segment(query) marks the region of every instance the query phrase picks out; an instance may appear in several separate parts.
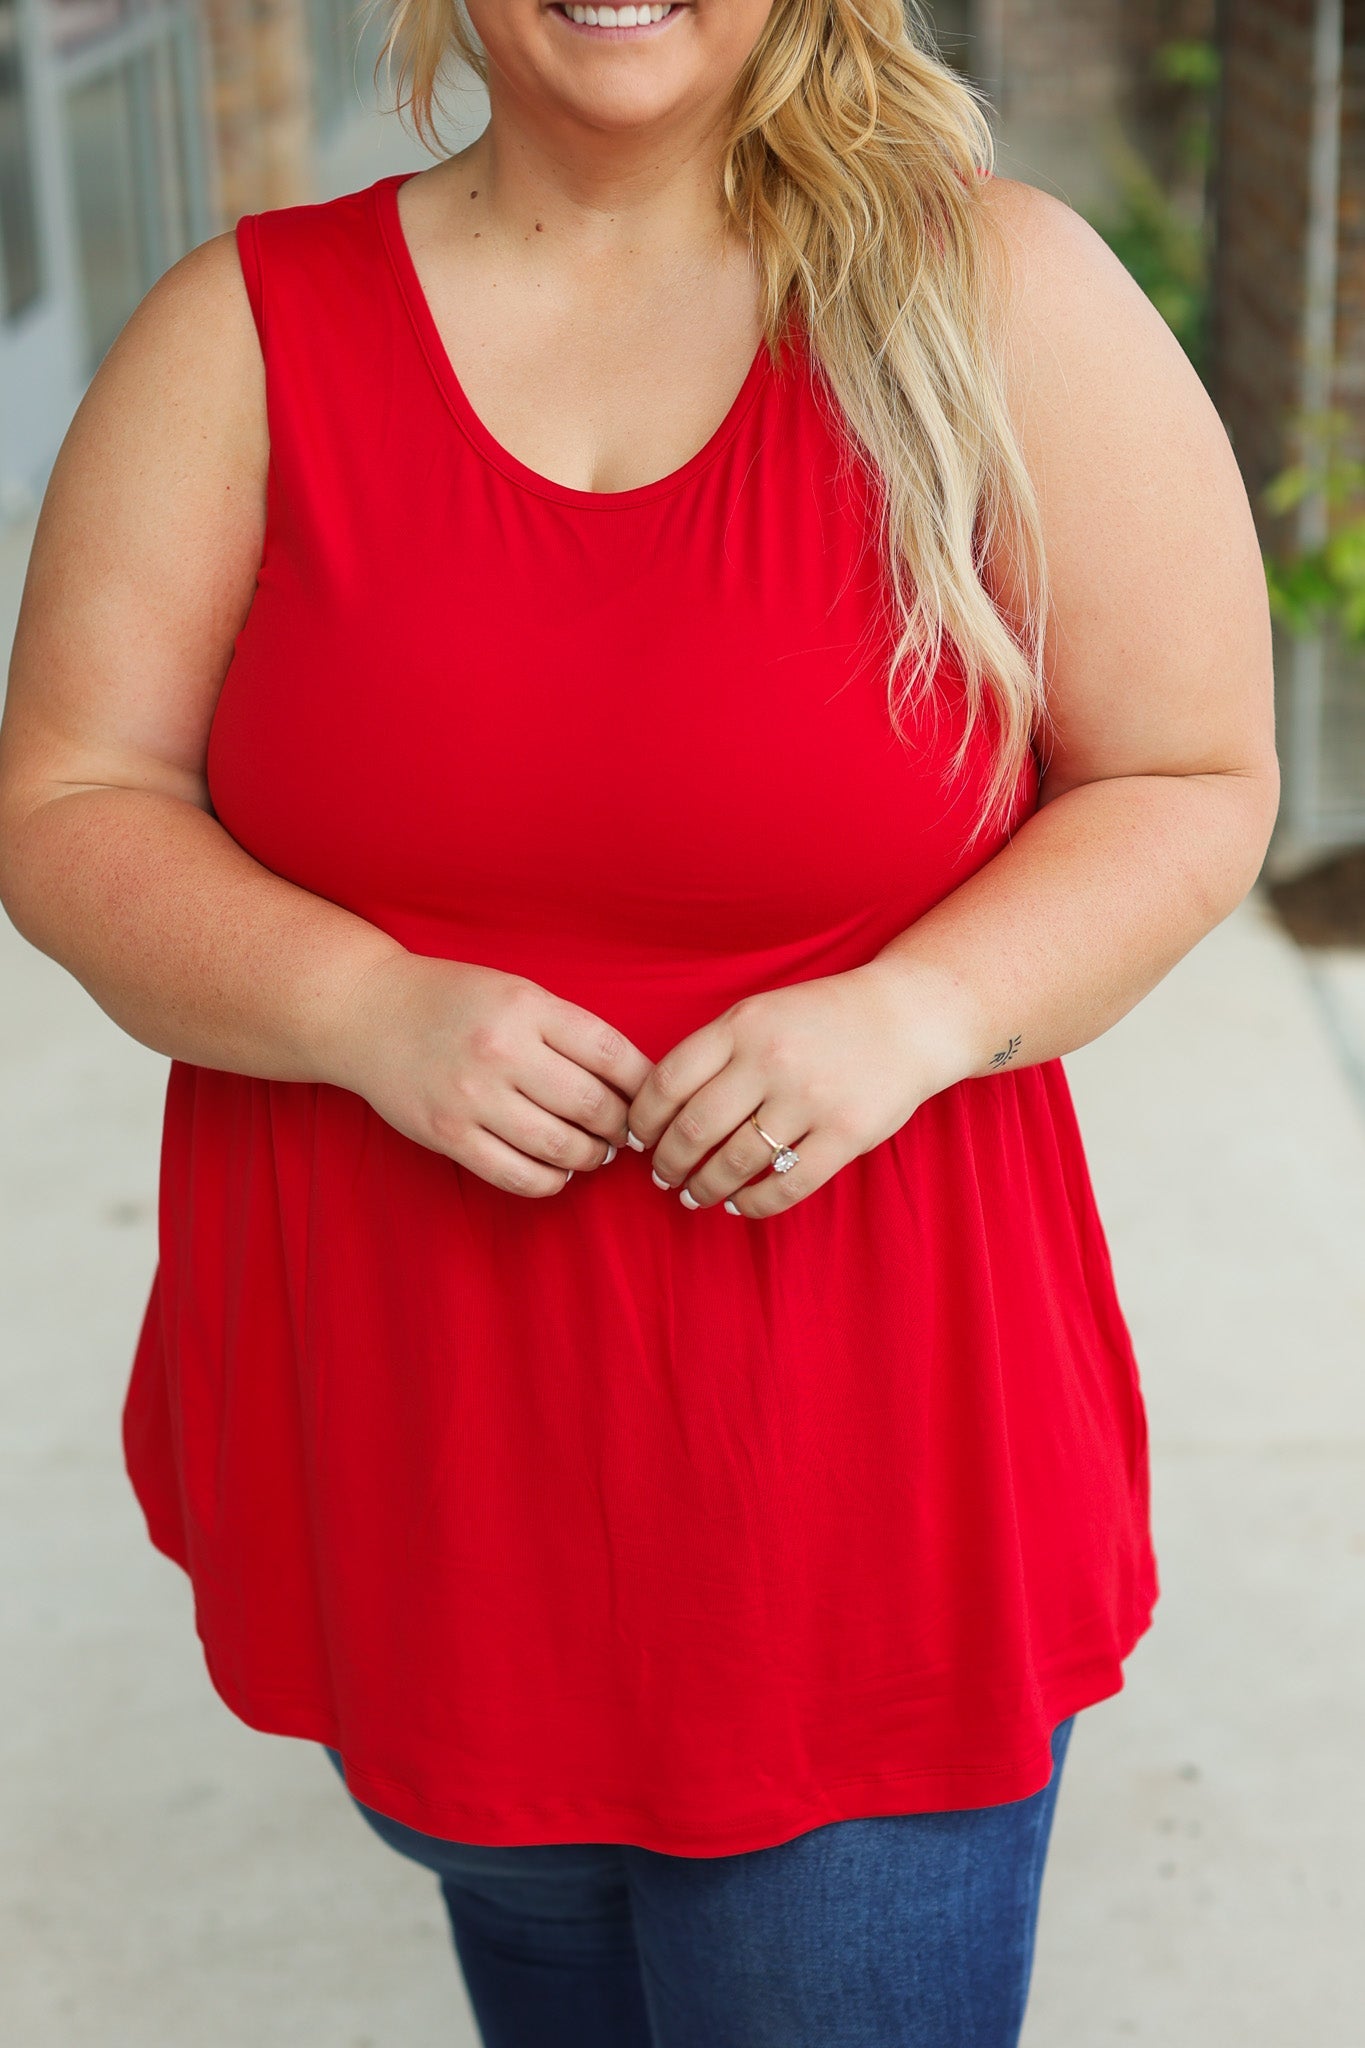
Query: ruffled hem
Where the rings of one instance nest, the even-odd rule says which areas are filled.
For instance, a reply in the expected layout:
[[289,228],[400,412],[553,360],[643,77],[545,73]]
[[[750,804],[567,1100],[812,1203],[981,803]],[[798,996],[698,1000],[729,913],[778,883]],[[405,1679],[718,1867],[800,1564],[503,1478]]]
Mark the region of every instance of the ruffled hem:
[[[227,1680],[195,1619],[208,1676],[220,1699],[238,1719],[258,1732],[293,1737],[335,1749],[341,1756],[347,1788],[360,1802],[421,1833],[481,1846],[509,1847],[610,1841],[676,1856],[715,1857],[774,1847],[814,1828],[844,1820],[995,1805],[1028,1798],[1048,1784],[1052,1772],[1051,1730],[1071,1715],[1117,1694],[1125,1685],[1124,1662],[1153,1623],[1155,1596],[1121,1638],[1122,1648],[1056,1669],[1042,1684],[1047,1738],[999,1764],[920,1768],[833,1780],[816,1796],[702,1826],[684,1824],[657,1808],[646,1809],[609,1801],[583,1799],[491,1809],[465,1800],[434,1806],[402,1784],[351,1758],[335,1720],[314,1701],[241,1691]],[[152,1544],[189,1574],[186,1558],[167,1530],[148,1527]]]

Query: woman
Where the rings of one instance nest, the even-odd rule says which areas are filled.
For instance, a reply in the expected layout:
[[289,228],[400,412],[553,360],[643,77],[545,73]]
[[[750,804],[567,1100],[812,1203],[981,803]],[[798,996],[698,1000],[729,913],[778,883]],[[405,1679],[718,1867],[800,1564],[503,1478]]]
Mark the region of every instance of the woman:
[[1138,289],[1066,205],[992,177],[980,108],[892,0],[686,0],[614,26],[539,0],[471,0],[473,45],[440,0],[403,0],[391,27],[420,124],[451,41],[487,71],[491,123],[460,155],[324,204],[268,209],[190,253],[149,293],[100,369],[62,449],[39,520],[3,734],[3,901],[131,1034],[169,1055],[159,1259],[124,1410],[126,1459],[153,1541],[189,1573],[211,1681],[250,1726],[321,1743],[377,1831],[437,1872],[487,2043],[1004,2048],[1020,2030],[1056,1779],[1076,1713],[1115,1692],[1155,1602],[1144,1406],[1060,1059],[1120,1019],[1253,885],[1277,806],[1267,605],[1250,513],[1229,445],[1193,371]]

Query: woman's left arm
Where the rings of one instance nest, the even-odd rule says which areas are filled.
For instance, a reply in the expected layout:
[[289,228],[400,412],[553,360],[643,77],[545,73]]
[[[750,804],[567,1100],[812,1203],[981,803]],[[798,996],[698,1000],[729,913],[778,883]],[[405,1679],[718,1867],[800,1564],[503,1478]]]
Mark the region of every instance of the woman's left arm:
[[[655,1153],[655,1173],[697,1207],[733,1197],[736,1213],[754,1218],[776,1215],[902,1125],[923,1100],[958,1081],[1046,1061],[1092,1041],[1136,1005],[1253,887],[1279,806],[1269,603],[1257,534],[1237,462],[1206,390],[1164,321],[1097,234],[1065,205],[1021,184],[996,179],[989,192],[1011,261],[998,299],[1011,407],[1040,500],[1051,589],[1046,686],[1052,731],[1037,807],[992,858],[868,962],[850,972],[754,995],[680,1042],[656,1064],[631,1106],[629,1126]],[[746,1118],[757,1102],[765,1129],[800,1145],[800,1164],[787,1175],[763,1173],[769,1151]],[[984,571],[1007,617],[1020,599],[998,561]]]
[[[1162,318],[1097,235],[1068,207],[1024,185],[993,180],[990,197],[1013,257],[1006,312],[1011,403],[1040,500],[1052,589],[1047,684],[1053,734],[1037,808],[995,857],[882,951],[875,965],[902,976],[909,1008],[940,1019],[952,1079],[1045,1060],[1087,1044],[1118,1020],[1249,893],[1262,865],[1279,802],[1269,605],[1257,534],[1237,462],[1206,390]],[[994,577],[995,594],[1007,613],[1016,597],[1003,570]]]

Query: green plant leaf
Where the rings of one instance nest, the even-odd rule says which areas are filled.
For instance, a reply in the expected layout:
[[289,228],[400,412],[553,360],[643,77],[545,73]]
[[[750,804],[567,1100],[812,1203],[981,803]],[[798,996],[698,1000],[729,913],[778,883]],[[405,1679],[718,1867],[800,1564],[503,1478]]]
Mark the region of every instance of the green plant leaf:
[[1166,83],[1184,87],[1200,94],[1211,94],[1218,88],[1221,72],[1220,54],[1215,45],[1207,40],[1174,40],[1160,47],[1155,55],[1154,67],[1157,77]]
[[1327,618],[1340,610],[1340,590],[1326,567],[1322,550],[1285,560],[1267,556],[1265,560],[1268,591],[1272,612],[1298,635],[1305,636],[1318,633]]
[[1296,464],[1283,471],[1268,484],[1262,494],[1263,502],[1272,513],[1283,515],[1302,504],[1314,487],[1314,474],[1305,464]]
[[1365,516],[1343,527],[1331,536],[1323,552],[1325,569],[1335,586],[1345,595],[1365,590]]

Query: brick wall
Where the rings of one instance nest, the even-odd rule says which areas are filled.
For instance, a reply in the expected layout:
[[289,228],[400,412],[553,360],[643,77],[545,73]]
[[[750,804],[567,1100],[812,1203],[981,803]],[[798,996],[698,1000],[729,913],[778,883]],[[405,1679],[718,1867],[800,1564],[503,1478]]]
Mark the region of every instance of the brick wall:
[[1144,153],[1165,183],[1176,183],[1186,168],[1178,162],[1179,139],[1186,98],[1181,89],[1162,82],[1155,67],[1159,50],[1176,42],[1213,42],[1217,29],[1217,0],[1144,0],[1123,8],[1126,72],[1126,109],[1129,121],[1141,140]]
[[[1313,118],[1313,55],[1317,0],[1230,0],[1224,22],[1226,72],[1222,128],[1213,384],[1253,498],[1295,452],[1291,418],[1302,406]],[[1332,404],[1349,412],[1365,433],[1365,0],[1345,0],[1345,116],[1341,130],[1342,180],[1337,234],[1338,294]],[[1273,539],[1273,524],[1258,503],[1263,533]]]
[[1125,135],[1138,134],[1146,151],[1160,159],[1169,151],[1175,97],[1152,78],[1154,54],[1167,41],[1208,38],[1213,33],[1215,0],[974,0],[975,42],[1002,116],[1002,169],[1057,190],[1086,213],[1103,205],[1114,189],[1114,163]]
[[1052,120],[1064,124],[1085,113],[1108,110],[1117,104],[1122,89],[1125,55],[1124,0],[1004,0],[998,10],[1000,51],[1003,60],[1002,109],[1009,116]]
[[989,0],[997,77],[993,82],[1001,118],[1001,170],[1053,189],[1083,211],[1091,211],[1104,197],[1109,186],[1108,166],[1126,81],[1122,0]]
[[1226,33],[1213,366],[1214,388],[1253,497],[1283,463],[1285,416],[1297,405],[1301,373],[1305,249],[1308,214],[1314,0],[1234,0]]
[[294,203],[311,195],[312,135],[307,0],[204,0],[204,19],[210,59],[210,96],[223,218],[231,222],[244,212]]
[[1339,248],[1339,305],[1337,347],[1337,401],[1353,413],[1365,437],[1365,0],[1345,0],[1345,44],[1344,113],[1342,132],[1342,187]]

